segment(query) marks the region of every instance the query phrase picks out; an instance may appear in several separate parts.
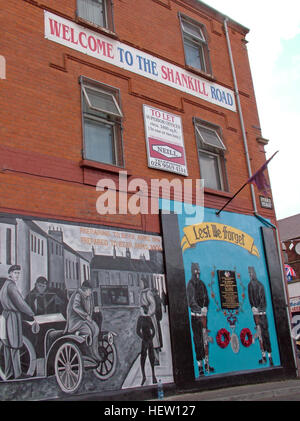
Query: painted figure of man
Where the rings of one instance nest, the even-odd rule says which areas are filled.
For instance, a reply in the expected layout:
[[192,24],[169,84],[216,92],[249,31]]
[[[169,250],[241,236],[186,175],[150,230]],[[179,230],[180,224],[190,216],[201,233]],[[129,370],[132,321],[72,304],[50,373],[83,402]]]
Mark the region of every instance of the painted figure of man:
[[140,361],[142,374],[142,379],[141,386],[145,383],[146,379],[145,368],[145,364],[147,356],[148,355],[151,367],[152,373],[152,380],[153,384],[157,384],[157,380],[155,374],[155,358],[153,344],[153,338],[155,335],[155,330],[152,321],[151,317],[149,317],[148,312],[148,306],[141,306],[141,314],[138,319],[136,329],[137,334],[142,340]]
[[266,309],[267,305],[266,301],[265,290],[263,284],[259,281],[258,281],[254,267],[248,267],[250,281],[248,285],[248,293],[249,301],[251,306],[254,319],[256,325],[257,335],[259,339],[262,354],[262,358],[259,360],[259,364],[266,364],[267,361],[266,354],[268,354],[269,362],[272,367],[273,363],[271,351],[271,345],[268,327],[268,322],[266,314]]
[[0,293],[0,301],[3,308],[3,312],[4,324],[2,332],[2,339],[4,346],[5,372],[6,380],[22,378],[28,377],[26,373],[22,373],[20,355],[20,350],[23,345],[22,318],[23,313],[34,320],[34,313],[26,302],[17,288],[17,283],[20,277],[21,267],[18,265],[12,265],[8,271],[8,277],[3,286]]
[[153,324],[155,333],[153,339],[153,343],[155,358],[155,365],[159,365],[159,350],[160,348],[159,333],[156,316],[155,311],[156,313],[156,306],[155,299],[153,293],[150,288],[149,281],[144,275],[141,279],[142,283],[142,290],[140,294],[140,305],[148,307],[148,315],[151,319]]
[[101,328],[92,317],[93,317],[94,312],[99,313],[98,308],[95,308],[92,292],[92,286],[88,281],[84,281],[80,288],[74,292],[70,298],[67,308],[67,323],[65,329],[65,333],[75,333],[87,337],[87,341],[90,345],[88,349],[92,358],[98,362],[102,361],[98,351],[98,340],[99,332]]
[[36,279],[35,286],[26,297],[26,301],[29,305],[36,315],[49,314],[62,312],[63,313],[65,309],[64,302],[63,298],[59,297],[55,291],[49,289],[48,285],[48,281],[45,277],[41,276]]
[[192,276],[187,286],[187,298],[191,313],[191,322],[197,362],[198,362],[199,371],[199,375],[204,375],[205,371],[208,373],[210,372],[214,372],[214,368],[209,365],[208,333],[207,326],[207,315],[209,300],[206,286],[200,278],[200,268],[198,263],[191,263],[191,270]]

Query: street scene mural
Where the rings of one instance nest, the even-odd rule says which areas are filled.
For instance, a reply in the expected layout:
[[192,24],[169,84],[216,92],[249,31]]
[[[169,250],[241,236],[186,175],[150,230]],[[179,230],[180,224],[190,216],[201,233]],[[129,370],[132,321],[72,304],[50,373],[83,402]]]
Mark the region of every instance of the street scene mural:
[[17,217],[1,214],[0,222],[0,400],[41,399],[59,397],[65,394],[88,393],[139,387],[156,384],[160,379],[162,383],[173,382],[172,363],[169,329],[168,302],[163,260],[161,237],[144,233],[91,226],[76,225],[61,221],[55,222]]
[[[266,368],[280,365],[280,359],[273,313],[269,281],[260,229],[262,223],[254,217],[234,213],[224,212],[218,217],[215,210],[206,208],[202,212],[193,212],[193,206],[184,205],[186,212],[178,213],[179,236],[183,259],[193,352],[195,378],[225,373]],[[172,209],[169,203],[162,203],[162,209]],[[191,215],[198,215],[193,222]],[[199,222],[199,215],[203,216]]]

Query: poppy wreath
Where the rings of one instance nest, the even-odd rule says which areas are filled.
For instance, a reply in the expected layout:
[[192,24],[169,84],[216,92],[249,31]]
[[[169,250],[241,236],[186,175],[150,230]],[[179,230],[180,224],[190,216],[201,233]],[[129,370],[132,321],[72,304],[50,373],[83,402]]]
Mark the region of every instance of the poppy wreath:
[[243,346],[248,347],[252,344],[253,338],[252,334],[250,330],[251,329],[246,328],[242,329],[242,330],[240,334],[240,338],[243,345]]
[[218,331],[216,338],[217,343],[220,347],[224,349],[229,345],[230,341],[230,334],[227,330],[223,328]]

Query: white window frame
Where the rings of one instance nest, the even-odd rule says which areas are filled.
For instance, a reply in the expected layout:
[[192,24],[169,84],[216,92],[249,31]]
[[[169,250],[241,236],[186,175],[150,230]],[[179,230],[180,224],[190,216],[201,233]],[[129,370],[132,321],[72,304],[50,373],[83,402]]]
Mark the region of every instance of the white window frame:
[[[112,128],[113,135],[112,146],[112,154],[114,158],[112,163],[107,165],[111,165],[118,166],[118,164],[120,157],[118,153],[118,136],[117,132],[116,123],[114,122],[107,121],[107,120],[87,113],[83,113],[84,121],[84,122],[88,120],[92,120],[96,122],[102,123],[105,125],[111,126]],[[91,158],[87,158],[86,155],[86,142],[84,138],[84,157],[89,160],[91,160]],[[105,165],[105,162],[97,161],[94,162],[104,163]]]
[[[83,137],[83,158],[92,161],[92,158],[86,156],[85,122],[91,120],[111,127],[113,136],[112,143],[112,153],[113,159],[111,163],[108,163],[103,161],[95,160],[96,163],[111,165],[120,167],[124,167],[123,156],[122,125],[123,114],[121,110],[121,106],[119,102],[119,93],[118,89],[108,86],[81,76],[80,80],[82,96],[82,115]],[[92,105],[87,93],[85,88],[87,88],[96,92],[103,93],[111,97],[112,100],[117,109],[118,113],[116,113],[99,108]],[[89,113],[84,109],[88,106],[93,112]],[[84,105],[84,100],[86,103],[86,107]],[[99,140],[99,148],[101,144]]]
[[[93,109],[93,110],[101,112],[106,114],[110,114],[117,117],[123,118],[123,115],[118,103],[113,93],[100,89],[96,88],[92,86],[84,85],[82,85],[82,89],[86,100],[88,104],[89,108]],[[110,97],[111,97],[112,100],[114,104],[117,109],[118,113],[114,113],[110,111],[96,107],[93,106],[91,102],[87,92],[86,89],[87,89],[100,93],[102,93]]]
[[[226,148],[217,130],[199,123],[198,124],[196,123],[195,127],[198,134],[201,140],[204,144],[213,148],[221,149],[225,151],[226,149]],[[221,145],[220,147],[217,146],[209,143],[206,140],[202,135],[200,127],[203,127],[204,129],[212,131],[216,136]]]
[[[81,15],[80,14],[79,10],[80,10],[79,2],[85,0],[77,0],[77,17],[84,20],[85,21],[92,25],[98,26],[100,28],[104,28],[110,31],[114,32],[113,23],[112,4],[111,0],[102,0],[102,4],[103,10],[102,9],[103,21],[103,26],[100,22],[94,22]],[[109,12],[110,11],[111,16],[109,19]],[[108,7],[108,2],[110,2],[109,6]]]
[[[182,34],[186,65],[207,74],[212,75],[210,56],[205,26],[202,24],[182,15],[179,13],[180,22]],[[198,47],[199,51],[199,57],[201,54],[200,63],[200,67],[195,67],[188,63],[186,51],[186,41],[194,44]],[[188,25],[194,26],[197,31],[199,32],[199,36],[189,31]],[[202,66],[202,61],[203,63],[203,69]]]
[[[201,171],[201,164],[200,159],[201,161],[200,154],[201,154],[215,157],[217,162],[217,168],[218,174],[217,172],[218,180],[218,181],[220,185],[220,191],[224,191],[224,183],[221,168],[221,164],[220,155],[216,153],[210,152],[206,150],[199,148],[198,149],[198,155],[200,167],[200,173]],[[210,188],[212,187],[207,187]]]
[[[201,178],[201,154],[217,158],[217,177],[219,181],[220,187],[220,191],[225,191],[227,184],[226,174],[225,161],[224,155],[227,149],[222,139],[222,135],[220,127],[210,124],[198,119],[194,118],[194,123],[196,139],[200,172]],[[207,130],[211,130],[215,134],[217,138],[220,143],[220,146],[213,145],[206,140],[201,133],[201,127]]]

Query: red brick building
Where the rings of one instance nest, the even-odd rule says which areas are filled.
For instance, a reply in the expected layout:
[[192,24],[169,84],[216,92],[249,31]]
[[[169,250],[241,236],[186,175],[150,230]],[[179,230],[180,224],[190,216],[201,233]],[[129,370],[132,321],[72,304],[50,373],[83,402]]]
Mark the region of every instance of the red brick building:
[[[277,221],[280,234],[281,244],[284,257],[284,263],[289,266],[286,273],[287,277],[287,285],[290,308],[291,312],[292,332],[293,338],[297,340],[297,347],[299,350],[299,324],[300,316],[299,318],[300,284],[299,280],[300,266],[300,261],[299,257],[300,251],[300,215],[298,214]],[[290,274],[290,270],[289,267],[293,268]]]
[[[79,0],[54,1],[12,0],[3,4],[1,16],[2,39],[0,52],[4,68],[0,82],[1,107],[0,178],[1,216],[1,276],[5,277],[11,264],[23,264],[22,293],[24,298],[34,286],[38,274],[48,277],[49,287],[60,289],[68,297],[86,281],[91,282],[97,306],[102,307],[103,324],[106,330],[115,330],[123,307],[128,312],[121,324],[124,328],[117,332],[115,362],[111,363],[111,378],[100,367],[92,369],[107,382],[93,384],[92,391],[117,393],[126,388],[154,384],[160,375],[164,383],[179,385],[184,364],[178,356],[176,341],[180,333],[170,329],[167,314],[162,322],[166,354],[172,362],[165,373],[156,368],[156,378],[151,370],[137,378],[130,370],[139,363],[140,343],[133,322],[139,315],[139,299],[143,294],[142,274],[134,260],[149,260],[152,268],[146,270],[150,288],[157,289],[161,300],[169,295],[169,319],[176,319],[176,291],[172,292],[166,239],[158,212],[150,213],[149,200],[158,197],[195,204],[197,191],[176,190],[171,196],[151,185],[151,180],[179,181],[205,179],[204,208],[219,210],[265,161],[264,140],[259,120],[247,51],[248,29],[197,0],[145,0],[141,1]],[[255,213],[275,224],[275,217],[271,195],[262,200],[254,187],[247,186],[226,208],[226,213],[252,219]],[[55,374],[62,393],[88,393],[77,372],[77,380],[70,388],[60,377],[57,358],[47,359],[40,348],[25,344],[28,353],[35,356],[40,364],[27,367],[27,375],[44,377],[41,383],[47,385],[48,375]],[[275,315],[274,329],[279,339],[278,357],[269,358],[271,376],[273,363],[281,368],[280,375],[294,375],[293,358],[283,357],[283,333],[279,331]],[[98,267],[93,272],[87,266],[94,256],[108,254],[117,258],[116,253],[132,261],[118,270]],[[265,261],[260,250],[254,252],[254,243],[246,245],[248,221],[240,233],[218,239],[230,241]],[[49,338],[50,349],[59,353],[69,346],[62,338]],[[257,366],[223,369],[214,368],[217,373],[249,370],[249,381],[261,379],[250,374]],[[141,208],[144,198],[149,199],[144,210],[134,214],[123,210],[131,203]],[[22,228],[27,219],[37,222],[41,231]],[[279,264],[277,274],[280,299],[284,299]],[[242,270],[217,265],[216,269],[232,270],[240,280]],[[8,396],[11,384],[7,379],[0,394]],[[187,385],[194,381],[191,359],[189,365]],[[191,338],[188,333],[185,344],[192,357]],[[195,356],[195,378],[201,376],[198,360]],[[293,355],[288,336],[285,355]],[[231,232],[221,216],[223,234]],[[126,339],[126,328],[133,338],[131,345]],[[51,387],[48,396],[56,396],[57,391]],[[42,398],[35,388],[32,397]],[[5,366],[0,373],[6,381]],[[99,211],[101,206],[107,210],[106,215]],[[131,192],[125,188],[131,181]],[[82,351],[77,359],[85,359]],[[116,203],[116,212],[109,211]],[[137,201],[137,189],[142,199]],[[242,289],[238,293],[241,302]]]

